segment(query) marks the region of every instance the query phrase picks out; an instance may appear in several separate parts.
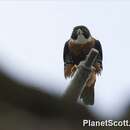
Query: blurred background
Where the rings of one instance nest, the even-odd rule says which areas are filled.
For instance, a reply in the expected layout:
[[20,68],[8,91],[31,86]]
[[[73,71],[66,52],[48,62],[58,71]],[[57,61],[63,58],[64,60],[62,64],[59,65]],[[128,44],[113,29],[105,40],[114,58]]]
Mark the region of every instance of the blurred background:
[[130,104],[130,82],[129,77],[130,67],[129,69],[130,64],[129,57],[130,53],[129,49],[130,49],[129,39],[130,29],[129,22],[130,24],[130,18],[129,14],[130,10],[130,2],[121,0],[110,1],[106,0],[94,1],[75,0],[69,1],[38,1],[34,0],[22,1],[16,1],[8,0],[4,1],[0,1],[0,69],[13,80],[15,80],[20,83],[30,86],[37,86],[36,88],[47,93],[61,97],[64,93],[70,80],[65,80],[63,73],[63,50],[64,44],[70,37],[73,27],[79,25],[84,25],[88,27],[93,37],[101,41],[104,56],[103,63],[104,69],[101,76],[97,80],[95,90],[95,105],[88,108],[98,117],[102,119],[117,119],[124,117],[127,113],[127,109]]

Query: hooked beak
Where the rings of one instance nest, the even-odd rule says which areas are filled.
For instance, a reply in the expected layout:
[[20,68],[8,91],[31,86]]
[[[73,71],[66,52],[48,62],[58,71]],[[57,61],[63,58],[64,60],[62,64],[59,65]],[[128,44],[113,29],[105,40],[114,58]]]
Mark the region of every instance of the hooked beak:
[[81,35],[83,33],[81,29],[78,29],[77,32],[78,35]]

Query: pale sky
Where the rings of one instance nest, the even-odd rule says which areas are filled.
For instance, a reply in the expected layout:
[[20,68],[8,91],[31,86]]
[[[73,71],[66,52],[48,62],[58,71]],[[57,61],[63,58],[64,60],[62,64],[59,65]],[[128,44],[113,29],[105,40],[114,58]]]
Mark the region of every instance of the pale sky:
[[[70,80],[65,80],[63,73],[63,49],[65,41],[69,39],[71,33],[74,26],[81,25],[86,25],[90,30],[93,36],[100,41],[102,45],[104,58],[103,63],[104,69],[101,77],[98,77],[95,88],[95,105],[91,107],[93,111],[97,113],[97,115],[107,118],[115,118],[125,113],[125,108],[130,102],[128,99],[130,92],[130,82],[129,77],[130,67],[129,69],[130,63],[129,59],[130,53],[130,43],[129,39],[130,29],[130,14],[129,16],[130,8],[130,2],[115,1],[115,2],[110,1],[106,2],[100,1],[87,2],[73,1],[61,1],[37,2],[33,0],[33,2],[30,1],[26,2],[18,1],[20,2],[12,2],[8,1],[4,2],[0,1],[0,64],[3,70],[13,77],[26,83],[34,84],[38,86],[42,89],[51,93],[55,93],[61,96],[65,91]],[[47,88],[43,88],[43,84],[47,84],[46,83],[53,87]]]

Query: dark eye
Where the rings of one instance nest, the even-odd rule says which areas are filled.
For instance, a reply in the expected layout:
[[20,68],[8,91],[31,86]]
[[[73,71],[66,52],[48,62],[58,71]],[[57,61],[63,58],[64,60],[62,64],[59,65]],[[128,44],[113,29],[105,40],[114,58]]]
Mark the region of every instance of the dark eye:
[[90,35],[87,33],[83,33],[86,39],[87,38],[88,39]]
[[86,28],[82,28],[82,31],[86,33],[87,32],[88,32]]
[[78,29],[74,29],[72,33],[71,38],[75,40],[76,38],[77,40],[77,31],[76,30]]
[[77,33],[75,32],[73,32],[71,38],[73,39],[77,39]]
[[86,38],[89,38],[90,34],[90,33],[86,28],[82,28],[83,33]]

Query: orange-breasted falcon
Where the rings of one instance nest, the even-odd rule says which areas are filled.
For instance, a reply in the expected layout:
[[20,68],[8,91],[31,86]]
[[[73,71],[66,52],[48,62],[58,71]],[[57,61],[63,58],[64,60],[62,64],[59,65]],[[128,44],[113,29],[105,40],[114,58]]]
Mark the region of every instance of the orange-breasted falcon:
[[77,66],[81,61],[85,60],[86,57],[92,48],[94,48],[98,50],[99,51],[99,55],[98,56],[97,61],[92,68],[91,75],[89,79],[87,80],[86,78],[85,88],[80,96],[81,100],[86,104],[89,105],[93,105],[94,103],[94,88],[96,80],[96,75],[101,74],[101,72],[103,68],[102,64],[103,56],[102,51],[102,47],[99,40],[97,40],[91,36],[91,34],[87,27],[85,26],[80,25],[75,27],[74,28],[72,32],[71,38],[65,43],[63,55],[64,65],[64,74],[65,78],[73,76],[73,75],[76,70]]

